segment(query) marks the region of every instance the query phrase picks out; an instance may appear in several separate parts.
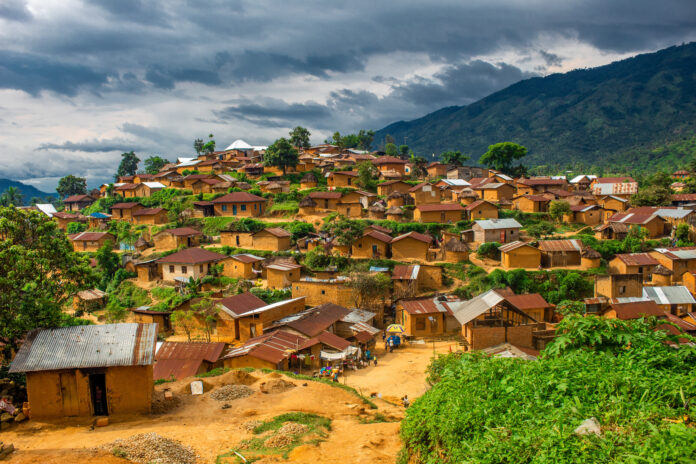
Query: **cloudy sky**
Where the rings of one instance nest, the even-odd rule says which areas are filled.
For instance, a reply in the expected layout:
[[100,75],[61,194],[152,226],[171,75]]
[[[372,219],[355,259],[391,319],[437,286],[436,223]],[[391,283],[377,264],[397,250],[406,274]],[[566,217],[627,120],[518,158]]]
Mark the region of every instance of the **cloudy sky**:
[[692,0],[536,0],[308,1],[222,0],[210,2],[187,0],[0,0],[0,178],[16,179],[52,191],[60,177],[70,173],[88,177],[90,187],[111,179],[122,151],[135,150],[142,159],[155,153],[170,159],[191,155],[193,139],[212,133],[222,149],[239,137],[254,145],[268,144],[297,124],[309,127],[316,143],[335,130],[348,132],[363,128],[378,129],[393,121],[413,119],[444,106],[467,104],[526,77],[600,65],[629,56],[696,39],[696,9]]

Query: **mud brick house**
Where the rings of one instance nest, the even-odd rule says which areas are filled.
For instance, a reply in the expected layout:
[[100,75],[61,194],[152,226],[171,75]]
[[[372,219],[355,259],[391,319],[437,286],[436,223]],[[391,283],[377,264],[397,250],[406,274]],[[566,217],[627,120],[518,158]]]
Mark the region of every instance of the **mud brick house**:
[[522,227],[515,219],[508,218],[504,219],[477,220],[472,227],[474,234],[474,241],[481,243],[493,242],[506,243],[519,240],[519,233]]
[[290,370],[289,363],[290,357],[307,338],[291,332],[281,330],[277,330],[256,337],[248,340],[241,346],[232,348],[222,357],[223,364],[227,368],[233,368],[250,367],[259,369]]
[[395,298],[404,298],[416,296],[420,291],[426,290],[438,290],[442,285],[442,270],[439,266],[417,265],[395,265],[392,274],[392,281],[394,286],[393,293]]
[[353,290],[346,285],[348,278],[323,279],[306,277],[292,283],[292,298],[306,296],[306,304],[311,306],[331,302],[344,306],[351,307],[355,305],[354,301]]
[[56,212],[52,214],[52,218],[57,224],[58,228],[64,231],[67,230],[68,224],[75,222],[83,223],[87,222],[87,217],[86,217],[79,213]]
[[393,171],[404,177],[407,162],[398,158],[391,156],[381,156],[371,161],[376,166],[379,171],[383,173]]
[[516,241],[498,247],[501,254],[501,266],[507,269],[514,269],[518,268],[527,269],[538,269],[541,265],[541,251],[525,242]]
[[210,251],[200,248],[188,248],[156,260],[161,267],[163,280],[168,281],[173,281],[181,279],[188,281],[191,278],[198,279],[208,275],[212,266],[228,259],[228,256]]
[[396,323],[404,326],[405,330],[404,335],[411,337],[435,337],[444,335],[447,331],[445,322],[446,316],[452,314],[447,302],[431,297],[401,299],[396,302]]
[[391,181],[386,181],[377,185],[377,191],[378,195],[383,196],[387,196],[395,192],[406,194],[413,186],[401,180],[393,180]]
[[222,230],[220,232],[221,242],[220,240],[221,245],[239,248],[252,248],[253,244],[252,232],[237,231],[233,230]]
[[194,247],[199,245],[202,234],[200,231],[189,227],[182,227],[180,228],[168,229],[160,232],[153,236],[154,245],[156,250],[169,250],[181,247]]
[[233,192],[213,200],[212,201],[216,216],[229,216],[256,217],[261,216],[264,211],[264,206],[267,199],[245,192]]
[[351,255],[355,258],[387,258],[391,255],[390,250],[390,244],[392,240],[392,237],[382,232],[372,229],[364,230],[363,236],[353,242],[351,249]]
[[325,332],[335,334],[338,325],[342,318],[351,313],[350,309],[334,303],[325,303],[292,315],[277,320],[269,327],[268,331],[279,329],[300,335],[309,338],[316,337]]
[[415,205],[432,204],[440,203],[441,199],[441,190],[427,182],[423,182],[410,188],[408,192],[412,198]]
[[446,176],[449,165],[438,162],[431,162],[426,168],[427,173],[429,178],[433,178],[444,177]]
[[496,219],[499,217],[498,212],[498,207],[494,204],[485,200],[476,200],[465,207],[465,214],[469,220],[490,219]]
[[133,223],[133,214],[141,209],[145,209],[143,205],[137,202],[126,202],[122,203],[118,203],[114,204],[111,208],[112,219],[125,221]]
[[267,287],[273,289],[283,289],[291,287],[293,282],[300,280],[301,268],[303,267],[299,264],[282,262],[268,265],[266,267],[266,271]]
[[252,247],[257,250],[276,251],[281,251],[290,249],[291,245],[291,234],[284,229],[275,227],[276,228],[267,228],[252,234]]
[[461,179],[469,181],[473,178],[487,178],[489,174],[489,170],[486,168],[475,166],[452,166],[447,169],[446,177],[449,179]]
[[564,179],[555,179],[547,177],[536,177],[527,179],[525,178],[518,179],[516,182],[517,186],[517,193],[521,195],[527,194],[531,194],[531,195],[544,193],[555,189],[568,190],[568,182]]
[[539,249],[541,252],[541,262],[543,267],[557,267],[576,266],[581,264],[581,254],[583,250],[583,246],[581,241],[577,239],[571,239],[569,240],[544,240],[539,242]]
[[608,264],[608,272],[616,274],[642,274],[644,283],[651,281],[653,271],[660,263],[656,258],[647,253],[630,253],[626,254],[617,254]]
[[158,334],[164,336],[171,334],[172,330],[170,316],[171,318],[171,311],[160,311],[152,310],[150,306],[143,306],[130,309],[131,315],[129,322],[133,322],[143,324],[156,324],[158,329]]
[[258,278],[261,276],[262,270],[261,264],[265,259],[251,254],[237,254],[230,256],[230,259],[225,261],[224,266],[225,267],[224,274],[229,277],[250,280]]
[[513,205],[516,210],[529,213],[547,212],[550,201],[547,197],[540,195],[525,194],[512,198]]
[[675,247],[671,248],[657,248],[649,253],[662,265],[672,272],[672,283],[681,282],[683,275],[687,272],[692,271],[696,271],[696,247]]
[[422,204],[415,207],[414,214],[414,220],[418,222],[443,223],[454,223],[462,220],[464,215],[465,209],[460,203],[439,203],[437,204]]
[[357,183],[358,175],[357,171],[334,171],[330,172],[327,178],[327,184],[329,187],[356,188],[358,187]]
[[686,286],[644,286],[642,292],[642,297],[655,302],[661,310],[680,317],[693,312],[696,305],[696,301]]
[[139,414],[150,414],[153,390],[153,360],[158,328],[153,324],[125,323],[68,327],[34,330],[28,334],[25,342],[16,355],[10,368],[10,374],[26,373],[28,400],[32,418],[51,419],[80,416]]
[[643,281],[643,274],[610,274],[606,275],[595,275],[595,297],[617,298],[636,297],[642,297]]
[[273,325],[274,321],[305,311],[305,297],[300,297],[269,304],[250,293],[243,293],[217,301],[219,310],[216,331],[217,338],[230,343],[240,341],[245,342],[263,333],[265,329]]
[[316,210],[332,211],[337,211],[337,206],[342,196],[341,192],[312,192],[307,196],[316,202]]
[[607,223],[595,227],[593,230],[595,233],[595,237],[599,239],[605,239],[622,240],[626,238],[629,229],[628,225],[620,223]]
[[428,261],[428,251],[432,242],[432,238],[431,236],[412,231],[393,238],[391,244],[392,260],[415,259],[423,261]]
[[480,191],[479,195],[481,199],[497,203],[506,200],[512,200],[515,193],[515,187],[506,183],[494,182],[472,187],[476,191]]
[[521,311],[527,314],[539,322],[545,321],[550,323],[553,319],[554,311],[554,306],[549,303],[538,293],[534,293],[532,294],[509,294],[503,295],[506,301]]
[[603,222],[603,211],[601,207],[597,205],[588,205],[583,204],[579,205],[570,205],[570,214],[564,215],[563,220],[570,223],[576,223],[588,225],[596,225]]
[[68,236],[72,244],[75,251],[82,252],[95,252],[107,242],[111,242],[114,246],[117,244],[117,240],[115,236],[109,233],[103,232],[80,232],[82,233],[72,234]]
[[132,219],[134,224],[139,225],[157,225],[169,223],[168,215],[168,211],[162,208],[142,208],[132,213]]
[[467,301],[449,303],[448,305],[461,327],[461,333],[465,341],[468,350],[479,350],[505,343],[509,343],[523,347],[534,348],[534,331],[546,328],[544,323],[538,324],[538,321],[506,300],[504,296],[494,290],[490,290]]
[[79,195],[75,195],[69,196],[63,200],[63,204],[64,204],[67,211],[74,212],[79,211],[91,205],[95,200],[95,199],[88,195],[81,194]]

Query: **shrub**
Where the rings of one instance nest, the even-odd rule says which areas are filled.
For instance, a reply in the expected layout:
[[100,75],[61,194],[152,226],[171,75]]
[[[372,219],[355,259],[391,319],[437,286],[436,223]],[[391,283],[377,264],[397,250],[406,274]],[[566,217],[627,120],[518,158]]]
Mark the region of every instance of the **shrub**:
[[477,251],[477,257],[487,258],[495,260],[500,260],[501,254],[499,250],[501,244],[497,242],[488,242],[480,245]]

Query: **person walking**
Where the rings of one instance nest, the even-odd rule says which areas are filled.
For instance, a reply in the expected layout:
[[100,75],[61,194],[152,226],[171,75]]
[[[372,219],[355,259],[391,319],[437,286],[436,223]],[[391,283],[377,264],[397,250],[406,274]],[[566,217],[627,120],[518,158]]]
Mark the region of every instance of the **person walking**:
[[410,404],[410,402],[407,395],[405,395],[402,399],[402,403],[404,407],[404,408],[408,408]]
[[373,359],[374,365],[376,367],[378,363],[377,358],[375,355]]

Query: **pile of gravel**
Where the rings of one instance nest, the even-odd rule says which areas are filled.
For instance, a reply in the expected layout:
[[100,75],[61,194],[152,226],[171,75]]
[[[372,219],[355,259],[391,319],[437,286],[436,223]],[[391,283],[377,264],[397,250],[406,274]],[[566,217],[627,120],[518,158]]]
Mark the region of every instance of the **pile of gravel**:
[[254,390],[249,387],[245,385],[225,385],[214,390],[210,395],[214,399],[218,401],[226,401],[238,399],[243,398],[250,396],[254,393]]
[[281,434],[288,435],[299,435],[307,432],[310,428],[306,425],[293,422],[287,422],[277,431]]
[[294,441],[294,437],[290,435],[278,434],[271,437],[264,441],[264,446],[268,448],[281,448],[289,445]]
[[242,428],[251,433],[254,429],[263,424],[263,422],[258,420],[253,420],[247,422],[242,425]]
[[134,462],[142,464],[195,464],[198,457],[193,449],[177,441],[163,437],[155,433],[145,433],[136,435],[123,439],[118,439],[101,447],[108,450],[118,457],[124,457]]

